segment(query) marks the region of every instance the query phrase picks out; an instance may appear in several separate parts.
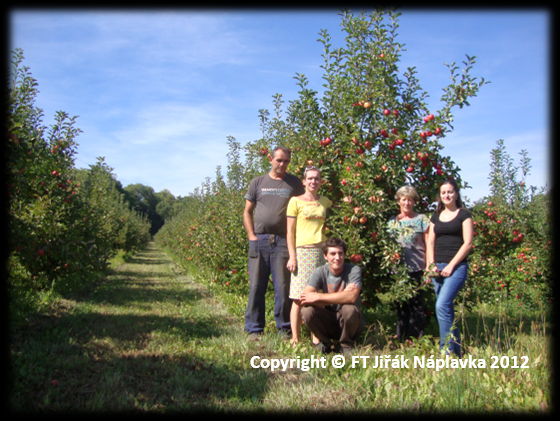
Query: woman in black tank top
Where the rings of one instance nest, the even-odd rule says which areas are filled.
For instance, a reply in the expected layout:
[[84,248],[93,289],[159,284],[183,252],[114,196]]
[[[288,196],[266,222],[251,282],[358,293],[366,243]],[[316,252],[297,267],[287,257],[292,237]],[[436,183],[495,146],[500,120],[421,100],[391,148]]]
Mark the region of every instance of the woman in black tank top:
[[459,331],[455,324],[453,301],[465,284],[468,271],[468,261],[467,256],[472,248],[473,234],[473,226],[472,217],[469,211],[463,207],[458,187],[455,181],[447,180],[440,186],[438,198],[438,207],[431,219],[426,252],[427,271],[431,271],[434,275],[432,279],[436,295],[436,314],[438,321],[440,333],[440,347],[461,357],[460,338]]

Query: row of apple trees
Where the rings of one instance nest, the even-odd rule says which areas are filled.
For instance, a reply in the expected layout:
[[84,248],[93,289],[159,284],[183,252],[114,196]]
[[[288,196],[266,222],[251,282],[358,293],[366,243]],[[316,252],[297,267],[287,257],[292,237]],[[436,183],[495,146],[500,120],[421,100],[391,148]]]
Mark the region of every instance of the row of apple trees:
[[[452,63],[448,65],[452,82],[444,89],[440,110],[429,110],[425,101],[428,94],[420,87],[414,67],[400,72],[398,66],[403,46],[396,41],[399,14],[392,10],[377,10],[368,15],[343,12],[341,25],[346,33],[346,46],[333,49],[328,32],[322,30],[320,41],[324,47],[324,92],[322,98],[308,86],[309,80],[302,74],[295,74],[300,96],[285,107],[281,95],[274,95],[274,112],[272,116],[265,110],[260,111],[262,138],[248,143],[243,148],[231,137],[227,178],[223,178],[218,170],[214,183],[209,180],[193,194],[199,203],[166,223],[154,239],[184,262],[190,261],[209,270],[214,281],[230,288],[247,289],[247,240],[242,221],[245,191],[252,176],[270,171],[270,154],[275,145],[285,145],[293,151],[289,171],[301,177],[306,166],[312,164],[321,167],[325,182],[320,193],[332,199],[333,205],[325,229],[327,236],[340,236],[349,243],[348,259],[363,268],[364,305],[375,305],[379,291],[394,299],[404,299],[414,292],[406,279],[406,268],[402,262],[402,250],[385,230],[388,219],[398,211],[394,197],[398,188],[406,184],[414,185],[422,198],[416,207],[419,212],[430,213],[434,206],[439,184],[448,178],[454,178],[462,188],[467,186],[451,158],[441,154],[443,138],[452,130],[453,110],[465,106],[486,82],[470,75],[475,58],[467,56],[462,68]],[[245,161],[241,159],[240,151],[245,153]]]
[[489,177],[490,195],[474,204],[472,211],[474,220],[474,248],[471,254],[470,276],[472,288],[476,290],[478,298],[489,302],[501,301],[506,298],[515,305],[524,308],[541,308],[552,302],[554,285],[552,281],[553,251],[552,233],[553,229],[551,194],[544,189],[526,185],[526,179],[530,172],[530,159],[526,151],[522,149],[519,166],[515,165],[513,160],[507,152],[503,140],[498,140],[497,145],[491,152],[491,169]]
[[8,198],[8,240],[10,253],[8,260],[8,290],[13,299],[32,300],[40,293],[58,287],[69,287],[88,278],[94,273],[104,269],[109,258],[119,250],[130,252],[143,248],[150,239],[150,225],[146,218],[135,211],[124,201],[122,187],[102,158],[88,169],[76,169],[74,163],[77,145],[76,138],[81,131],[76,126],[75,117],[70,118],[65,112],[57,112],[54,123],[48,128],[42,124],[43,111],[34,105],[39,83],[32,77],[28,67],[23,66],[23,52],[17,49],[13,54],[5,90],[6,107],[5,146],[6,178],[5,191]]

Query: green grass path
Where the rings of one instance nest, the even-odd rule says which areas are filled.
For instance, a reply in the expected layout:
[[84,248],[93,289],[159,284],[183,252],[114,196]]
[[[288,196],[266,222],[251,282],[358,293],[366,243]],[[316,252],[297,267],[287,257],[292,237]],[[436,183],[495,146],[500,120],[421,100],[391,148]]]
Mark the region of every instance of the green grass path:
[[242,358],[254,344],[249,342],[243,332],[243,325],[229,316],[224,306],[201,286],[189,279],[167,255],[151,243],[146,250],[135,255],[131,261],[118,267],[105,279],[78,295],[58,301],[43,315],[32,317],[28,324],[14,332],[11,338],[11,357],[14,377],[9,399],[10,406],[14,411],[57,410],[97,411],[162,410],[167,411],[197,409],[224,410],[250,407],[261,398],[267,377],[263,370],[245,370],[249,358]]
[[[500,368],[453,369],[405,368],[400,369],[350,368],[350,363],[341,369],[331,367],[303,371],[296,368],[273,371],[249,366],[251,358],[309,358],[313,351],[307,343],[293,349],[287,340],[274,333],[268,333],[259,341],[250,341],[243,329],[243,316],[231,316],[222,302],[203,285],[195,282],[152,242],[146,249],[79,293],[55,301],[49,309],[31,317],[10,335],[11,382],[8,402],[13,412],[79,411],[84,412],[110,411],[141,412],[250,412],[255,411],[307,413],[311,411],[332,412],[374,411],[378,413],[393,412],[519,412],[546,413],[550,408],[550,341],[537,329],[530,328],[533,333],[512,335],[511,348],[478,345],[471,349],[472,354],[491,363],[493,355],[508,358],[527,356],[529,363],[526,369]],[[438,352],[432,341],[423,339],[414,347],[400,347],[387,340],[385,345],[362,345],[358,355],[370,358],[401,354],[412,361],[414,356],[432,356]],[[373,334],[379,337],[388,334],[381,330]]]

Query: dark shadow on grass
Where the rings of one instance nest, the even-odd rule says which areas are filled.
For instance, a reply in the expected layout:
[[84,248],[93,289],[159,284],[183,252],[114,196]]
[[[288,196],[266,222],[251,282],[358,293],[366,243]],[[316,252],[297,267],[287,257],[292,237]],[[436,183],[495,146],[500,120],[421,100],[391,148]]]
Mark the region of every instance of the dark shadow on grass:
[[205,289],[196,287],[188,288],[174,288],[174,283],[168,284],[164,281],[152,281],[148,280],[144,281],[126,276],[116,277],[108,281],[103,282],[78,294],[74,294],[71,298],[79,302],[88,302],[94,304],[98,304],[105,303],[109,305],[121,306],[156,303],[163,303],[167,304],[174,303],[178,305],[185,304],[195,304],[195,302],[212,296]]
[[154,265],[169,264],[171,260],[162,259],[158,259],[146,258],[139,256],[135,255],[135,256],[128,259],[126,263],[133,264]]
[[[541,334],[545,332],[542,320],[540,316],[533,314],[515,317],[500,318],[497,316],[482,316],[476,313],[472,313],[464,317],[464,323],[461,321],[460,325],[463,335],[468,335],[470,340],[481,345],[488,345],[490,341],[495,341],[499,334],[500,340],[510,339],[515,335],[522,334],[531,335],[536,333]],[[546,336],[552,336],[552,329],[551,318],[547,316],[546,327]]]
[[[193,355],[193,347],[179,344],[196,344],[203,340],[224,335],[231,331],[231,324],[224,320],[224,315],[209,311],[203,312],[196,306],[197,302],[211,295],[197,285],[186,285],[172,275],[166,280],[164,271],[141,272],[112,270],[108,276],[71,295],[70,300],[95,304],[95,312],[61,302],[49,315],[30,315],[27,324],[12,332],[10,337],[12,356],[9,370],[12,380],[8,401],[11,410],[16,412],[73,411],[136,411],[140,412],[164,409],[171,412],[225,411],[236,406],[231,402],[256,403],[263,399],[270,376],[267,370],[245,369],[245,361],[230,360],[228,364]],[[132,257],[131,263],[150,264],[168,264],[169,260],[161,259],[161,253],[152,247]],[[177,304],[177,314],[161,316],[157,314],[157,303]],[[158,347],[161,335],[176,336],[167,343],[176,348],[169,351]],[[121,314],[115,314],[114,306],[120,306]],[[126,314],[129,308],[135,314]],[[150,313],[142,315],[144,308]]]
[[[164,408],[168,411],[219,410],[214,401],[236,401],[257,402],[263,398],[270,375],[266,370],[244,370],[241,362],[229,367],[219,362],[205,361],[193,356],[184,348],[167,354],[147,349],[152,332],[160,330],[177,335],[184,342],[220,334],[223,330],[215,327],[218,316],[211,316],[197,321],[164,317],[91,314],[66,314],[37,318],[34,323],[14,334],[12,348],[15,352],[11,369],[16,380],[11,388],[9,401],[12,411],[90,411],[92,406],[101,403],[100,411],[144,411]],[[92,339],[110,337],[113,341],[92,341]],[[53,388],[52,379],[57,379],[58,386]],[[22,376],[22,369],[28,374]]]

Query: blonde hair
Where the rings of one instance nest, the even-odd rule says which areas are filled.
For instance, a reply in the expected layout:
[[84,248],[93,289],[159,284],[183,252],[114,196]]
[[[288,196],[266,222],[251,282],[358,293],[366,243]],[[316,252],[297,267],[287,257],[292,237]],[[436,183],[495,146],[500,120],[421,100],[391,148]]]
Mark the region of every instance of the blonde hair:
[[395,197],[395,198],[398,202],[402,197],[408,197],[413,199],[415,203],[419,202],[420,198],[419,194],[418,194],[416,189],[414,187],[406,185],[407,186],[400,187],[397,191]]

